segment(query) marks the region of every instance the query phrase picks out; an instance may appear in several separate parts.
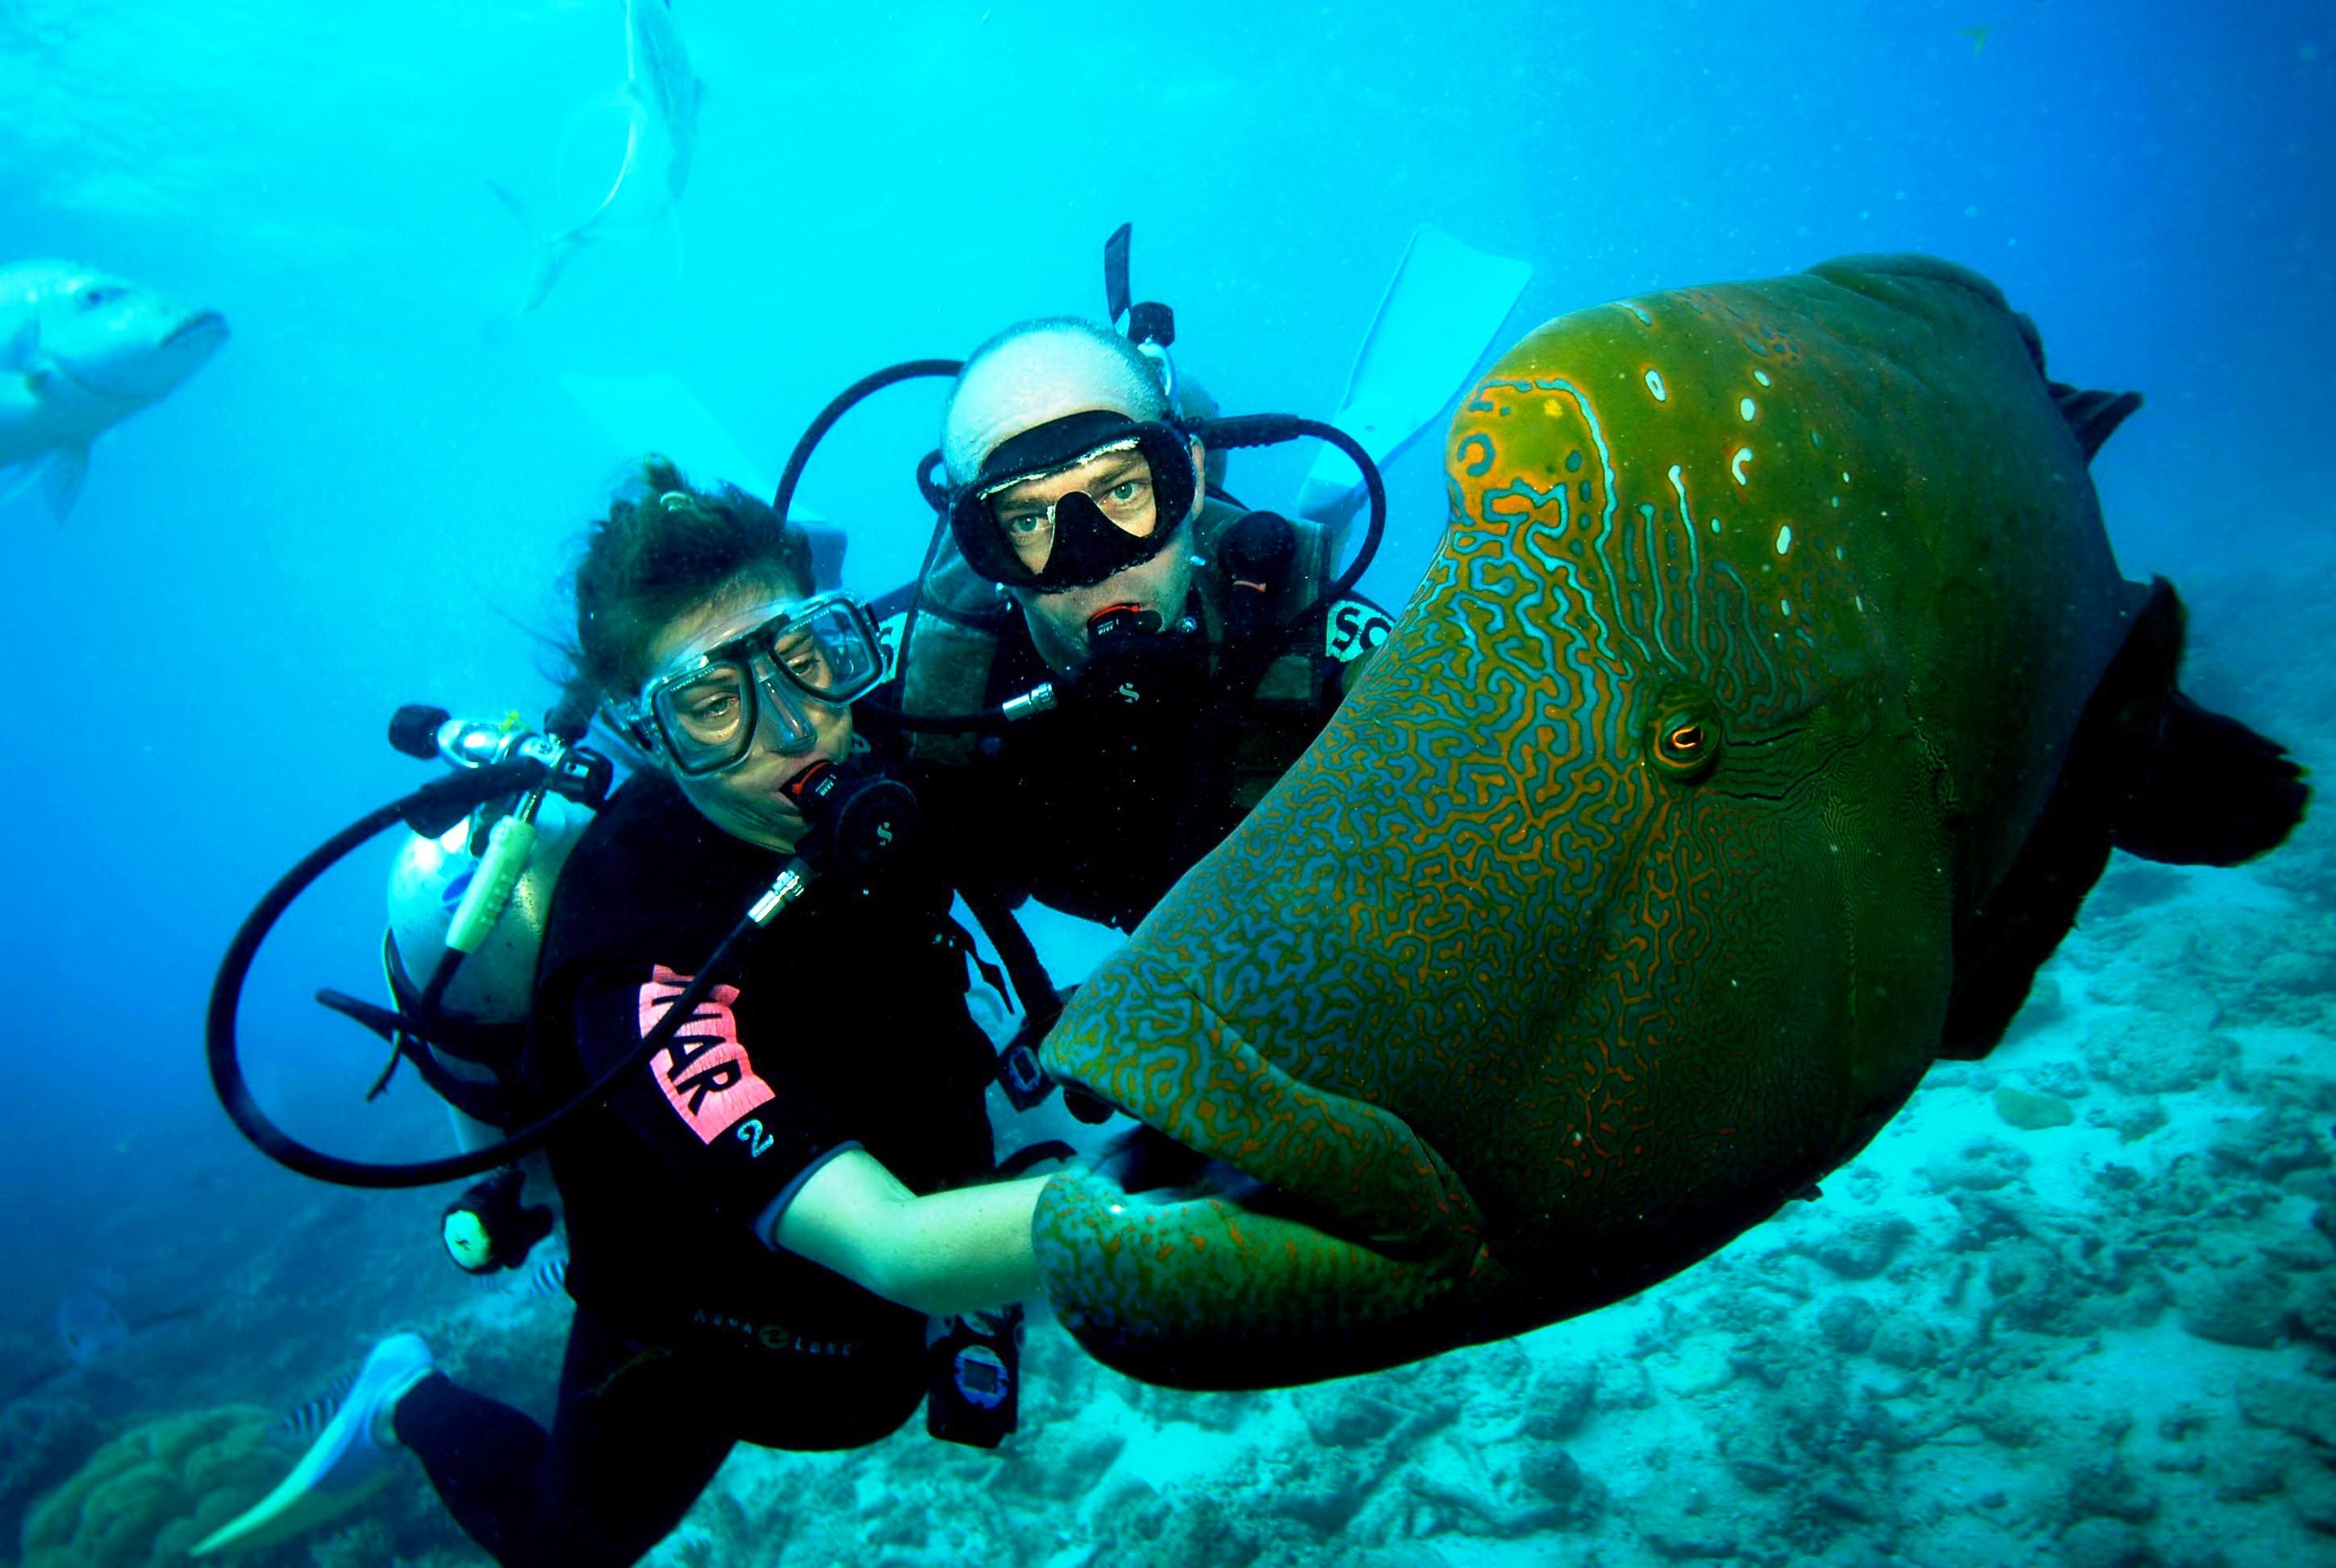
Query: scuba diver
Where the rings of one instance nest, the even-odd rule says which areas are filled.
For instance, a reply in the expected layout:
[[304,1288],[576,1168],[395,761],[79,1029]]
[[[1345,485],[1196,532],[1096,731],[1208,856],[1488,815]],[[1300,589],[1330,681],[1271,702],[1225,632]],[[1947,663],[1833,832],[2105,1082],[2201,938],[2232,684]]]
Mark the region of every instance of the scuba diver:
[[[1206,406],[1187,385],[1181,407],[1162,355],[1101,325],[1059,317],[1014,325],[978,346],[956,376],[941,422],[950,550],[920,586],[878,601],[902,651],[886,696],[910,719],[1002,706],[1021,692],[1051,684],[1056,710],[987,734],[915,728],[896,740],[920,791],[960,855],[959,883],[1011,906],[1025,898],[1127,931],[1180,876],[1228,833],[1315,737],[1391,624],[1378,606],[1332,587],[1331,530],[1241,506],[1209,485]],[[1016,823],[1044,823],[1044,833],[999,831]]]
[[[1063,1002],[1013,911],[1027,900],[1127,932],[1182,875],[1230,833],[1312,742],[1392,627],[1386,611],[1353,591],[1382,541],[1388,503],[1377,463],[1436,417],[1515,301],[1530,268],[1482,254],[1424,226],[1415,234],[1356,361],[1338,424],[1277,414],[1226,416],[1172,357],[1173,313],[1157,301],[1135,302],[1127,277],[1131,226],[1122,224],[1104,248],[1108,326],[1068,316],[1025,321],[995,335],[965,361],[911,360],[871,373],[831,400],[794,447],[774,502],[784,521],[813,450],[842,415],[877,390],[917,376],[951,376],[939,447],[917,469],[918,486],[939,516],[918,579],[876,601],[887,657],[887,681],[860,711],[871,743],[914,783],[952,856],[951,879],[995,946],[1023,1008],[1022,1027],[1000,1054],[999,1080],[1017,1110],[1031,1110],[1050,1091],[1035,1050]],[[1295,520],[1244,506],[1224,489],[1227,452],[1303,439],[1326,443],[1299,498],[1314,515]],[[1366,497],[1370,515],[1360,543],[1343,565],[1339,523]],[[1102,1121],[1109,1110],[1082,1094],[1069,1106],[1082,1121]]]
[[[565,1120],[547,1144],[569,1234],[574,1314],[550,1426],[450,1380],[412,1333],[378,1343],[333,1419],[277,1492],[197,1550],[263,1545],[339,1512],[411,1450],[462,1530],[501,1564],[632,1563],[675,1527],[736,1442],[807,1450],[860,1446],[894,1431],[925,1399],[934,1435],[990,1447],[1010,1428],[1020,1301],[1037,1291],[1029,1219],[1044,1178],[999,1179],[984,1096],[996,1056],[967,1008],[968,941],[949,920],[950,889],[925,860],[892,847],[915,826],[915,802],[855,741],[852,705],[881,677],[873,619],[846,594],[816,593],[804,537],[743,492],[697,491],[654,457],[592,531],[576,571],[572,683],[644,760],[566,851],[536,967],[523,1079],[540,1105],[566,1102],[608,1072],[624,1073],[604,1104]],[[843,797],[881,802],[864,856],[820,843]],[[790,890],[784,910],[733,953],[738,911]]]

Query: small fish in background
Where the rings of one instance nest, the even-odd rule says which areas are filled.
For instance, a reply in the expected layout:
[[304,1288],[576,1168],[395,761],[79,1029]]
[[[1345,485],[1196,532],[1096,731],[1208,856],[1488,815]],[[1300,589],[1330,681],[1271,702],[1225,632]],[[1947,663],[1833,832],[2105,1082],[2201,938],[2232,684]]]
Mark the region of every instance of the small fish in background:
[[1958,35],[1971,38],[1974,56],[1983,53],[1991,33],[2000,26],[2023,21],[2040,7],[2045,0],[2032,0],[2032,3],[1992,22],[1959,27],[1955,30]]
[[0,501],[37,482],[57,518],[67,516],[86,476],[90,443],[97,434],[172,391],[209,359],[229,335],[225,319],[216,311],[189,307],[138,285],[65,261],[34,260],[0,267]]
[[530,1299],[548,1297],[563,1293],[570,1262],[569,1253],[564,1249],[547,1251],[517,1276],[511,1288],[512,1294]]
[[111,1269],[94,1271],[88,1279],[98,1288],[73,1290],[60,1300],[54,1319],[59,1353],[24,1375],[12,1388],[0,1388],[0,1407],[14,1403],[42,1389],[81,1374],[108,1371],[133,1339],[152,1329],[198,1315],[193,1307],[172,1308],[127,1320],[112,1301],[104,1281],[120,1276]]
[[54,1317],[57,1338],[70,1365],[87,1368],[111,1357],[127,1344],[131,1330],[112,1303],[103,1297],[89,1291],[75,1291],[62,1299]]
[[[671,0],[627,0],[628,75],[615,100],[628,122],[624,150],[615,175],[595,209],[580,222],[546,239],[520,311],[523,314],[541,304],[569,261],[587,245],[615,230],[645,228],[673,216],[691,172],[704,85],[693,73],[673,15]],[[490,180],[490,189],[526,223],[534,226],[527,205],[508,190]]]
[[360,1368],[349,1368],[337,1374],[312,1396],[286,1410],[268,1433],[270,1441],[286,1447],[304,1449],[314,1441],[338,1411],[357,1378]]
[[129,1290],[128,1277],[118,1266],[102,1264],[84,1270],[79,1278],[80,1284],[88,1290],[109,1298],[119,1298]]

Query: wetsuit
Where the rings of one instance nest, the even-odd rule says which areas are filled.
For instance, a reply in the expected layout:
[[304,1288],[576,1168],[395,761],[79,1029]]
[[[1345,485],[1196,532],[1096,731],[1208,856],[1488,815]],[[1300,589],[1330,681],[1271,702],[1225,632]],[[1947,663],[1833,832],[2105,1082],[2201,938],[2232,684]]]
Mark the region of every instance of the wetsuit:
[[[550,1149],[569,1224],[575,1314],[551,1428],[433,1374],[400,1401],[394,1422],[463,1529],[502,1564],[579,1568],[633,1563],[676,1524],[736,1441],[802,1450],[859,1446],[891,1433],[915,1410],[925,1388],[925,1318],[766,1242],[780,1209],[827,1158],[863,1147],[915,1192],[928,1193],[986,1175],[992,1155],[982,1092],[994,1057],[965,1008],[966,968],[943,887],[904,873],[875,891],[825,881],[745,946],[735,973],[649,1066]],[[561,1100],[630,1051],[780,867],[781,858],[716,830],[662,776],[643,774],[619,790],[579,842],[559,882],[539,967],[529,1051],[530,1081],[543,1096]]]

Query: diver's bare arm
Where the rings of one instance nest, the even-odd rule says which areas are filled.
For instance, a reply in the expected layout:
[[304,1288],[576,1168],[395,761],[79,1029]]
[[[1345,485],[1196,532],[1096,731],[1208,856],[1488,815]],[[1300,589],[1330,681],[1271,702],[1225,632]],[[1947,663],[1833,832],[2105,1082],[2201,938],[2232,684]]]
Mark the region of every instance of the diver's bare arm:
[[1046,1178],[1029,1178],[963,1188],[920,1198],[866,1152],[852,1149],[822,1164],[782,1212],[771,1238],[776,1245],[830,1268],[888,1300],[939,1317],[996,1308],[1035,1296],[1039,1288],[1030,1236],[1031,1213]]

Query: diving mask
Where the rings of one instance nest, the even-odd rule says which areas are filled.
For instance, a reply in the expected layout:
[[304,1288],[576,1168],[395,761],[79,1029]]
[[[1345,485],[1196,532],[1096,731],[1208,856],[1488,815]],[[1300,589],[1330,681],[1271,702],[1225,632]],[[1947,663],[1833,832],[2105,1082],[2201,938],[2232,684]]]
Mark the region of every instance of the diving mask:
[[865,608],[846,593],[830,592],[808,599],[767,601],[720,622],[683,649],[627,704],[611,706],[610,717],[633,744],[668,761],[676,772],[690,778],[720,772],[745,760],[765,723],[774,749],[784,754],[801,754],[817,743],[816,709],[841,709],[866,694],[883,678],[883,662],[873,620]]
[[[952,531],[969,567],[990,581],[1046,592],[1095,584],[1153,557],[1171,541],[1193,507],[1199,480],[1190,436],[1164,423],[1134,421],[1115,412],[1088,411],[1049,422],[1004,442],[986,459],[977,478],[959,490],[949,506]],[[1057,494],[1045,482],[1076,472],[1080,487]]]

